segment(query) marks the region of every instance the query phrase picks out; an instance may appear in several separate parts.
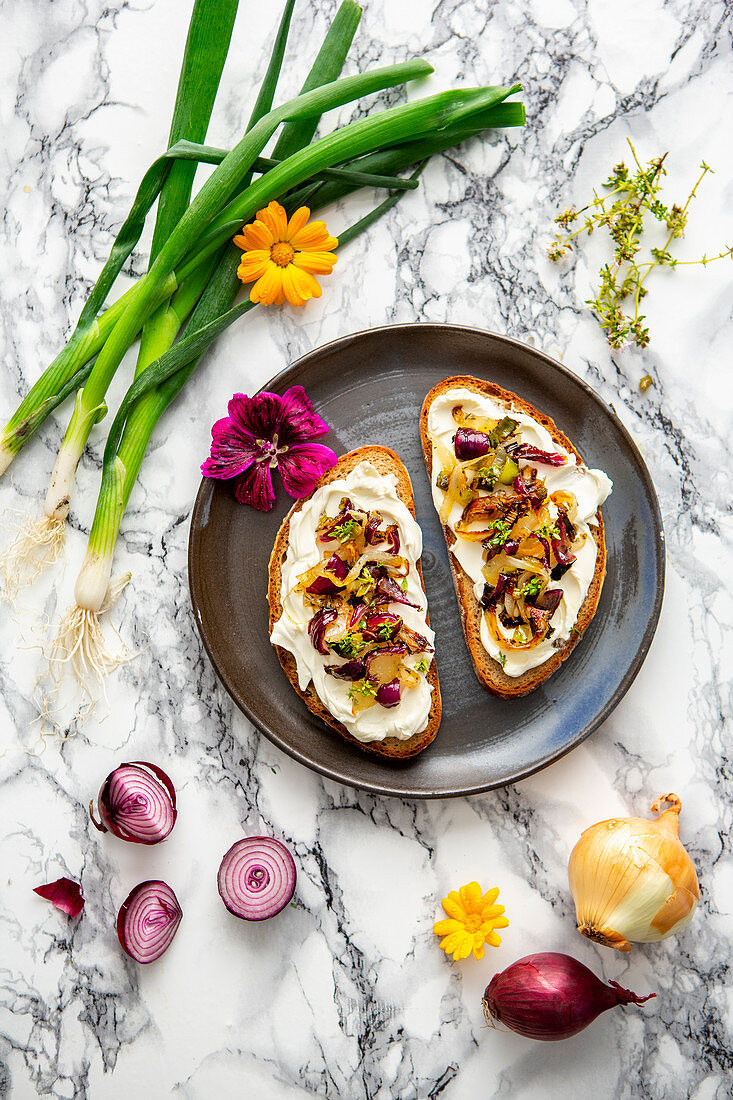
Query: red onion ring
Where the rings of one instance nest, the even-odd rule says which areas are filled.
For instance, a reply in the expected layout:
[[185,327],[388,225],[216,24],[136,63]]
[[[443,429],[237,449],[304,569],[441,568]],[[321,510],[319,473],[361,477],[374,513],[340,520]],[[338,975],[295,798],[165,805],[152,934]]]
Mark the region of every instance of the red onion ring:
[[164,771],[152,763],[141,761],[120,764],[104,781],[98,797],[98,810],[100,821],[95,820],[91,801],[89,807],[91,821],[100,832],[109,831],[122,840],[149,845],[157,844],[166,839],[174,826],[177,817],[175,789],[170,779]]
[[159,880],[149,880],[139,884],[132,890],[119,910],[117,921],[117,930],[120,943],[127,954],[137,962],[143,964],[151,963],[160,958],[170,945],[176,933],[183,914],[175,894],[167,884]]
[[234,916],[251,921],[266,920],[280,912],[292,900],[296,883],[296,868],[292,855],[283,843],[273,838],[264,836],[251,836],[236,842],[223,857],[218,874],[218,890],[226,907]]

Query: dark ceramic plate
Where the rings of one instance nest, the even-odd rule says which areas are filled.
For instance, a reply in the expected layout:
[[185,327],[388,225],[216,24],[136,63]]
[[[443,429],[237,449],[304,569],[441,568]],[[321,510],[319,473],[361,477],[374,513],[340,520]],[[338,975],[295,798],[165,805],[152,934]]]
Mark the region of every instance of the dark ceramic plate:
[[[198,628],[216,670],[237,705],[268,738],[296,760],[336,781],[382,794],[421,798],[463,795],[493,789],[545,767],[583,741],[613,710],[633,682],[651,643],[661,609],[664,583],[664,541],[660,512],[650,476],[633,441],[617,417],[587,385],[550,358],[518,342],[485,332],[451,325],[420,324],[385,327],[343,338],[311,352],[279,375],[265,388],[279,392],[300,382],[332,429],[325,439],[339,454],[366,444],[387,444],[402,457],[413,482],[417,516],[424,534],[423,567],[432,627],[435,631],[444,716],[435,742],[414,760],[395,765],[357,750],[314,718],[290,686],[269,643],[266,595],[268,560],[278,527],[292,502],[281,489],[273,512],[264,515],[236,503],[229,487],[204,479],[193,512],[189,550],[190,585]],[[501,700],[484,692],[477,681],[463,640],[443,536],[434,510],[419,443],[418,420],[424,396],[438,380],[459,373],[491,380],[517,393],[554,418],[591,466],[604,469],[615,483],[603,510],[608,550],[607,577],[596,616],[569,660],[537,690],[520,700]]]

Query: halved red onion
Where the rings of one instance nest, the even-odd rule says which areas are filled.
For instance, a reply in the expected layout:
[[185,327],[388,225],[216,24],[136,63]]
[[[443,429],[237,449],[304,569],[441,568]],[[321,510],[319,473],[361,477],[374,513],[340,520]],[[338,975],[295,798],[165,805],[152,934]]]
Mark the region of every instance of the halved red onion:
[[125,952],[138,963],[145,964],[153,962],[162,956],[173,940],[183,915],[174,891],[162,880],[148,880],[139,884],[132,890],[119,910],[117,921],[118,938]]
[[85,902],[80,885],[66,876],[51,883],[34,888],[34,892],[46,900],[50,901],[52,905],[72,918],[77,917],[83,909]]
[[459,461],[465,461],[485,455],[492,449],[490,437],[485,433],[467,428],[459,428],[455,434],[454,443],[455,454]]
[[376,693],[376,700],[378,704],[387,709],[391,708],[399,704],[401,697],[401,688],[399,679],[396,678],[387,683],[381,684]]
[[282,842],[268,836],[253,836],[237,841],[223,857],[218,874],[218,889],[226,908],[234,915],[244,920],[257,921],[268,919],[281,911],[292,900],[296,883],[296,868],[292,855]]
[[156,844],[166,839],[172,830],[177,818],[175,789],[168,775],[154,764],[141,760],[120,765],[104,781],[98,797],[99,822],[94,818],[92,801],[89,806],[90,817],[96,828],[102,832],[110,831],[122,840],[149,845]]

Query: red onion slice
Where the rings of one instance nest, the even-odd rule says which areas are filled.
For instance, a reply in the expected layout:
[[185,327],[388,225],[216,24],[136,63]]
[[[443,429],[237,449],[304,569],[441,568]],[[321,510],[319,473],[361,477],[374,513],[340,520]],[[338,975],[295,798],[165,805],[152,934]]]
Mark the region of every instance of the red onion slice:
[[34,892],[52,904],[56,908],[73,918],[77,917],[83,909],[85,902],[80,885],[71,879],[64,877],[50,883],[34,888]]
[[164,771],[152,763],[140,761],[121,764],[105,780],[98,797],[98,810],[100,821],[95,820],[91,801],[89,811],[92,822],[99,831],[112,833],[122,840],[149,845],[160,843],[169,836],[177,817],[175,789],[170,779]]
[[273,838],[264,836],[251,836],[236,842],[223,857],[218,874],[218,890],[226,907],[234,916],[251,921],[266,920],[280,912],[292,900],[296,883],[296,868],[292,855],[283,843]]
[[120,908],[117,920],[117,930],[120,943],[126,953],[138,963],[145,964],[153,962],[162,956],[173,940],[183,915],[174,891],[165,883],[159,880],[148,880],[135,887]]

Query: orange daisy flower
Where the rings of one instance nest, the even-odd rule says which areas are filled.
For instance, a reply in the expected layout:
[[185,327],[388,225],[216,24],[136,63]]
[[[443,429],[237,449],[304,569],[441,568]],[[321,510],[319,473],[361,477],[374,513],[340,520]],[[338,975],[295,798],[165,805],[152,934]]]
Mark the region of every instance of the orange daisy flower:
[[289,220],[283,207],[273,200],[265,209],[258,211],[256,221],[243,227],[242,233],[233,238],[235,245],[244,251],[237,274],[242,283],[254,282],[249,300],[267,305],[282,304],[286,299],[291,305],[301,306],[312,297],[321,297],[322,290],[314,275],[330,275],[337,258],[332,251],[338,244],[338,239],[329,235],[325,223],[321,221],[307,222],[311,211],[306,207],[298,208]]

